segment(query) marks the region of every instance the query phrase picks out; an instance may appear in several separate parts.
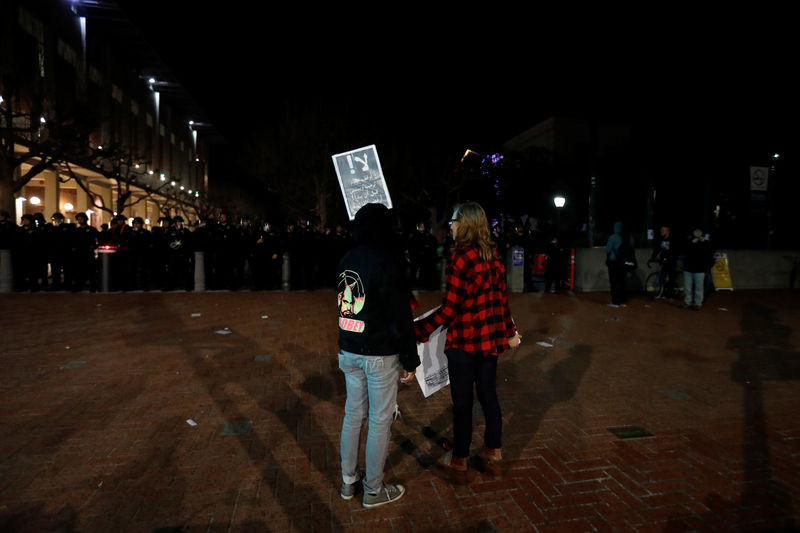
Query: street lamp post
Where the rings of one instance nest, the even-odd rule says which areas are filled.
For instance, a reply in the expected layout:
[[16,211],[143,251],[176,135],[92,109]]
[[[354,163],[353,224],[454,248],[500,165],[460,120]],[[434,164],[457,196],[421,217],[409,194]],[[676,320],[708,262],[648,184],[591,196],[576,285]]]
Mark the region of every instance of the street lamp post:
[[561,215],[561,211],[565,204],[566,198],[562,195],[558,194],[553,197],[553,202],[556,208],[557,214],[557,233],[561,234],[560,233],[561,229],[561,224],[560,219]]

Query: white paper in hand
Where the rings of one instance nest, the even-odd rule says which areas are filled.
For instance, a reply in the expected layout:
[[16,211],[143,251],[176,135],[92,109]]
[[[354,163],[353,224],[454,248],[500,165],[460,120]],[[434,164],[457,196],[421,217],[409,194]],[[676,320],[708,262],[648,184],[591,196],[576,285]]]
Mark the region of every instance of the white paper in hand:
[[[426,398],[449,384],[448,362],[444,352],[447,328],[439,327],[429,338],[427,342],[418,344],[417,346],[421,364],[417,367],[415,375],[423,393]],[[437,307],[420,316],[417,320],[427,316],[438,309]]]

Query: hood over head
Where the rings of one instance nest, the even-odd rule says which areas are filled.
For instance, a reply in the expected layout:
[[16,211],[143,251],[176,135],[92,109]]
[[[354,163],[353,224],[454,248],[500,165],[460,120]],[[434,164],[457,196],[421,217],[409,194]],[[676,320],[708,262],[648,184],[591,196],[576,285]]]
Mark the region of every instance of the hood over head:
[[365,205],[359,209],[355,216],[353,224],[353,241],[355,245],[364,244],[375,244],[388,245],[394,240],[393,227],[393,213],[383,204],[372,203]]

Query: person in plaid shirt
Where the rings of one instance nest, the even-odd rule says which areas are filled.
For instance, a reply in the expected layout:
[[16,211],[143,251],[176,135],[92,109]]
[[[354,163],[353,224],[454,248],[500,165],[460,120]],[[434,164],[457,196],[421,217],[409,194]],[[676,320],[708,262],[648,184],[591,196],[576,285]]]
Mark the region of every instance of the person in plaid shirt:
[[447,286],[442,305],[432,313],[415,322],[415,335],[418,342],[424,342],[441,326],[447,328],[445,351],[447,357],[453,410],[454,445],[443,461],[456,472],[465,472],[467,468],[472,432],[473,385],[477,390],[478,399],[484,412],[486,424],[483,451],[484,464],[489,472],[498,474],[501,455],[502,418],[496,391],[496,382],[498,355],[511,348],[517,348],[522,341],[510,313],[506,292],[505,269],[490,237],[487,218],[481,206],[473,202],[468,202],[456,208],[451,221],[451,229],[455,243],[454,252],[446,272]]

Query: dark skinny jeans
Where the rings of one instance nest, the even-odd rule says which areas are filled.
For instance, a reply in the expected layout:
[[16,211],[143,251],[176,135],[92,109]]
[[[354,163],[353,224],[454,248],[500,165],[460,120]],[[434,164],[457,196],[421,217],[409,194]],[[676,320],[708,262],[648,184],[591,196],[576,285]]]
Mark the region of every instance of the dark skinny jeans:
[[502,417],[496,390],[496,381],[498,357],[491,355],[487,357],[468,353],[457,349],[447,349],[446,353],[449,371],[451,396],[453,404],[454,457],[461,458],[469,457],[472,433],[473,383],[477,391],[477,396],[485,417],[484,445],[488,448],[501,448],[502,424]]

